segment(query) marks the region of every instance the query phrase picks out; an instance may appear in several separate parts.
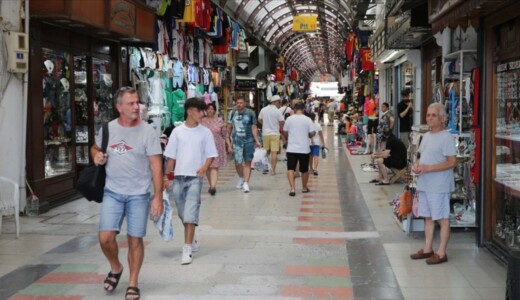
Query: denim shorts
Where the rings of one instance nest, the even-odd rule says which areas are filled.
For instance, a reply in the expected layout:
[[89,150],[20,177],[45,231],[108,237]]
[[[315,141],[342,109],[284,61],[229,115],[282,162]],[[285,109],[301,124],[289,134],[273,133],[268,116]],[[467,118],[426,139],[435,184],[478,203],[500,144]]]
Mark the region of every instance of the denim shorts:
[[193,224],[198,225],[199,219],[199,214],[201,202],[201,193],[203,182],[203,178],[192,176],[175,176],[173,183],[172,192],[176,205],[179,217],[184,224]]
[[255,147],[255,143],[253,142],[246,142],[242,143],[233,143],[233,149],[234,153],[235,163],[240,164],[246,162],[251,162],[253,159]]
[[320,145],[311,145],[310,148],[310,155],[313,156],[319,156],[320,154]]
[[129,195],[119,194],[106,189],[104,191],[103,201],[100,210],[100,216],[99,231],[113,231],[120,232],[122,223],[126,216],[127,222],[127,235],[134,237],[144,237],[146,234],[147,223],[150,203],[150,193],[138,195]]

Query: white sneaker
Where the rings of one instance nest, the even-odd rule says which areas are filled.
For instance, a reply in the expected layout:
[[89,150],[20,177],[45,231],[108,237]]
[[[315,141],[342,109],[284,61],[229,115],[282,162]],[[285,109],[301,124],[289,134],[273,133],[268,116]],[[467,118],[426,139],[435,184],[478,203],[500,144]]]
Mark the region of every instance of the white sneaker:
[[194,252],[198,252],[199,250],[199,245],[198,240],[194,238],[192,243],[191,246],[191,251]]
[[242,188],[245,194],[246,193],[250,192],[249,186],[247,182],[244,182],[242,186]]
[[183,248],[183,252],[181,262],[182,265],[190,264],[192,261],[193,260],[192,255],[192,250],[191,246],[187,245],[186,244]]
[[242,189],[244,183],[244,179],[241,177],[240,177],[237,183],[236,188],[238,189]]

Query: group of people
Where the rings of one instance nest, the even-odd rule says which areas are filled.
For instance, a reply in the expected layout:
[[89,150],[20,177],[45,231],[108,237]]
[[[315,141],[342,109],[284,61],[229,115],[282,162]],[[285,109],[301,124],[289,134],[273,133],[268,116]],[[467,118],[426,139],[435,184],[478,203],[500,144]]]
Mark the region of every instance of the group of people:
[[105,166],[107,176],[102,204],[100,209],[99,244],[111,268],[104,282],[106,293],[112,293],[118,285],[123,272],[123,265],[119,258],[119,251],[116,238],[126,217],[127,223],[128,257],[130,277],[124,299],[140,299],[140,292],[138,278],[144,258],[143,238],[146,234],[148,216],[156,220],[164,213],[163,190],[171,187],[171,192],[176,205],[178,215],[184,226],[184,241],[181,264],[191,264],[194,252],[200,249],[194,232],[199,223],[203,178],[208,177],[210,195],[215,195],[219,168],[226,164],[227,152],[233,155],[239,179],[237,187],[246,193],[250,191],[251,165],[255,148],[264,147],[271,154],[272,175],[276,174],[277,153],[281,150],[281,141],[287,143],[287,174],[290,185],[290,197],[295,195],[295,172],[298,167],[302,178],[302,193],[308,192],[309,167],[317,175],[317,163],[310,163],[310,155],[319,156],[320,147],[324,147],[324,140],[320,125],[314,122],[315,115],[304,116],[305,105],[302,101],[293,106],[282,106],[280,97],[276,95],[269,99],[271,103],[260,112],[257,120],[262,126],[262,134],[260,138],[255,112],[248,108],[243,98],[237,98],[235,108],[229,112],[227,125],[218,115],[214,104],[206,105],[202,99],[192,98],[185,101],[185,122],[172,130],[163,152],[160,139],[153,127],[141,120],[138,91],[131,87],[122,87],[115,93],[115,105],[120,117],[108,123],[108,146],[105,154],[99,147],[103,134],[100,130],[90,151],[94,164]]

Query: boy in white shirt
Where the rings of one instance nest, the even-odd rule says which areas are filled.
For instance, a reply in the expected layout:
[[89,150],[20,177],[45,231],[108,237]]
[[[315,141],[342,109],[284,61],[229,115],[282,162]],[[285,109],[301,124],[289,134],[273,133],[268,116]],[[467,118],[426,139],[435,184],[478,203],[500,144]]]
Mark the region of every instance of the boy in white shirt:
[[165,187],[168,188],[168,178],[173,169],[175,175],[173,181],[172,193],[175,200],[179,218],[180,218],[184,225],[185,241],[181,264],[190,264],[192,261],[192,252],[198,251],[198,242],[194,239],[195,233],[195,229],[199,221],[199,211],[201,203],[201,191],[203,183],[203,179],[214,158],[218,156],[212,133],[208,128],[200,125],[200,121],[203,116],[206,106],[202,99],[194,98],[189,98],[185,104],[185,109],[187,117],[185,123],[175,128],[172,132],[165,150],[164,156],[168,158],[165,169]]
[[316,134],[311,138],[310,155],[310,170],[316,177],[318,174],[317,168],[319,163],[320,150],[329,149],[323,145],[325,145],[323,133],[322,128],[320,124],[315,122],[316,114],[311,113],[309,117],[310,117],[314,124],[314,129]]

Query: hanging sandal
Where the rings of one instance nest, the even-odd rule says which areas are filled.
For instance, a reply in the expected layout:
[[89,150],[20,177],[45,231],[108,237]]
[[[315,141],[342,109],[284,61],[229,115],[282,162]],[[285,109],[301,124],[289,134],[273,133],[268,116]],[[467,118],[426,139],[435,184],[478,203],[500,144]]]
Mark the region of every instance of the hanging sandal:
[[[109,272],[105,280],[104,279],[104,284],[108,284],[108,286],[104,286],[105,291],[109,293],[113,292],[116,288],[120,280],[121,276],[123,272],[123,268],[120,269],[122,270],[118,273],[115,273]],[[108,289],[108,287],[111,287],[111,289]],[[115,280],[115,281],[113,280],[114,278]]]
[[125,298],[125,300],[136,300],[140,299],[140,289],[136,287],[128,287],[126,291]]

